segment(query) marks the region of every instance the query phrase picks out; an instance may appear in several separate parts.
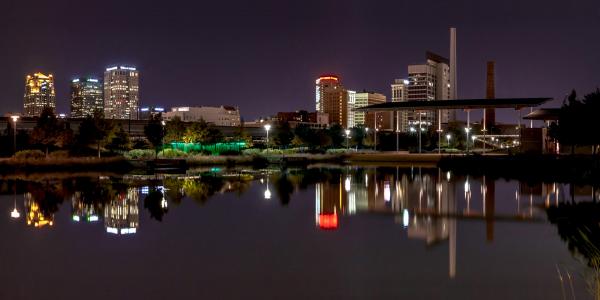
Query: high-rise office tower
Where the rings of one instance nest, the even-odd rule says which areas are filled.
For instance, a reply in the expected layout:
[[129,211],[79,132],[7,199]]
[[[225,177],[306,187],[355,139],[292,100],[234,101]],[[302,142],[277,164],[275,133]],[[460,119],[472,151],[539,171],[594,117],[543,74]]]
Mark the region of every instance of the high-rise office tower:
[[122,66],[116,66],[105,69],[104,78],[104,113],[106,118],[111,119],[139,119],[139,72],[134,67]]
[[[487,64],[486,97],[488,99],[495,99],[495,61],[488,61]],[[486,129],[489,131],[495,124],[495,110],[492,108],[486,108],[485,111],[485,119]]]
[[[407,93],[409,81],[405,79],[396,79],[392,85],[391,83],[392,95],[392,102],[403,102],[407,101]],[[402,132],[406,132],[409,130],[408,121],[408,115],[407,111],[397,111],[393,117],[394,122],[392,123],[396,126],[395,130]]]
[[31,117],[39,116],[45,107],[50,107],[54,111],[56,107],[55,91],[54,86],[54,79],[52,74],[46,75],[39,73],[35,73],[32,75],[27,75],[26,79],[24,99],[24,116]]
[[348,98],[348,105],[347,112],[348,110],[347,124],[347,128],[351,128],[356,126],[354,110],[356,106],[356,91],[347,90]]
[[[363,125],[371,128],[376,127],[378,129],[389,129],[391,120],[390,119],[390,112],[377,112],[379,113],[371,112],[368,113],[355,111],[353,112],[355,125]],[[386,102],[386,96],[379,93],[363,91],[356,93],[355,108],[358,108],[370,105],[378,104]],[[375,127],[375,124],[375,116],[377,116],[377,123]]]
[[345,128],[348,128],[348,92],[342,85],[339,77],[335,75],[321,75],[316,81],[316,112],[327,113],[329,116],[329,122],[338,124]]
[[103,111],[104,105],[102,82],[101,84],[98,79],[92,78],[81,78],[72,80],[71,85],[71,118],[84,118],[93,115],[95,111]]
[[[419,101],[448,100],[451,96],[450,72],[448,59],[431,52],[426,52],[426,63],[419,65],[408,65],[408,79],[409,83],[407,91],[407,101]],[[437,125],[438,115],[435,111],[409,112],[407,113],[408,125],[412,127],[416,126],[421,121],[421,126],[425,131],[429,126]],[[443,110],[440,114],[442,123],[447,123],[453,119],[450,112]]]

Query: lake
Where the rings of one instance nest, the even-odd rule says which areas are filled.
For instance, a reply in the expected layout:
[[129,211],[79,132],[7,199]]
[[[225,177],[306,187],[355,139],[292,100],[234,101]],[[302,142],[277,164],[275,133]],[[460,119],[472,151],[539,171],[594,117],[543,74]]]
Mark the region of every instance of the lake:
[[313,166],[305,169],[231,169],[211,168],[192,170],[185,174],[55,174],[6,177],[0,180],[0,229],[1,237],[0,299],[195,299],[199,298],[328,299],[396,299],[400,298],[453,299],[587,299],[600,295],[600,206],[595,202],[600,193],[592,187],[550,182],[521,182],[484,176],[474,177],[434,168],[406,167]]

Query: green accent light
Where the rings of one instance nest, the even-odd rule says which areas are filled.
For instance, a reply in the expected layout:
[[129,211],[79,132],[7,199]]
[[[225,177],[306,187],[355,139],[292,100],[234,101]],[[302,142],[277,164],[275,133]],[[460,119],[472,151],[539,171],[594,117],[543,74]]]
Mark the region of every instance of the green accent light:
[[209,144],[194,143],[174,142],[170,142],[170,148],[182,151],[186,153],[193,152],[209,152],[213,155],[219,155],[225,152],[240,152],[247,147],[246,143],[242,141],[238,142],[229,142]]

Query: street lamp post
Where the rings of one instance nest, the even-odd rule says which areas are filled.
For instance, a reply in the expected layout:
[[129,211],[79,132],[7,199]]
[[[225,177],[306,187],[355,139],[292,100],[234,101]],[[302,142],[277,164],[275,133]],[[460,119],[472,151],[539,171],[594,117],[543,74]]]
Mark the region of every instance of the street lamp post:
[[368,138],[368,134],[369,128],[367,127],[365,127],[365,138]]
[[466,151],[468,154],[469,150],[469,133],[470,129],[468,126],[466,129],[465,127],[466,137],[466,141],[465,139],[466,145]]
[[166,133],[165,129],[166,123],[163,119],[161,122],[162,128],[162,136],[161,140],[163,155],[164,157],[165,151],[164,153],[165,141],[164,143]]
[[350,130],[348,129],[345,130],[346,138],[347,150],[349,150],[349,144]]
[[451,136],[450,134],[446,134],[447,143],[447,147],[450,148],[450,142]]
[[265,126],[264,124],[264,127],[266,131],[266,137],[267,151],[268,153],[269,147],[269,132],[271,128],[271,125],[270,124],[266,124]]
[[13,122],[13,153],[16,153],[17,146],[16,145],[17,124],[19,117],[18,115],[12,115],[11,118]]

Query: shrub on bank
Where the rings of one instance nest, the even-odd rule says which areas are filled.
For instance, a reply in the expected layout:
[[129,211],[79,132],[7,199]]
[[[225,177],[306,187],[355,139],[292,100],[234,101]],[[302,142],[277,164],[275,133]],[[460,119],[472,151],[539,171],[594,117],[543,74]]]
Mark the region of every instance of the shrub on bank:
[[63,150],[59,150],[57,151],[52,152],[49,154],[49,158],[56,159],[61,159],[68,158],[70,157],[69,152],[70,151]]
[[246,149],[242,150],[242,154],[251,156],[258,155],[262,154],[262,150],[260,149],[254,148],[250,148],[252,149]]
[[325,152],[328,154],[343,154],[347,152],[349,152],[349,150],[344,148],[337,148],[335,149],[329,149]]
[[125,158],[130,159],[153,159],[155,156],[155,151],[150,149],[134,149],[124,153]]
[[24,160],[29,160],[44,159],[45,157],[45,153],[40,150],[23,150],[15,153],[14,157],[15,159]]
[[164,158],[181,158],[186,157],[189,155],[188,154],[180,150],[176,149],[165,149],[161,151],[160,151],[158,155],[159,157]]

